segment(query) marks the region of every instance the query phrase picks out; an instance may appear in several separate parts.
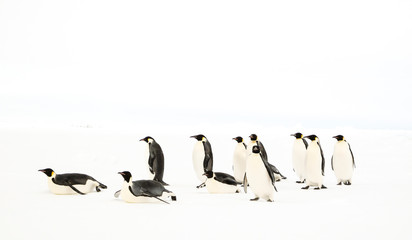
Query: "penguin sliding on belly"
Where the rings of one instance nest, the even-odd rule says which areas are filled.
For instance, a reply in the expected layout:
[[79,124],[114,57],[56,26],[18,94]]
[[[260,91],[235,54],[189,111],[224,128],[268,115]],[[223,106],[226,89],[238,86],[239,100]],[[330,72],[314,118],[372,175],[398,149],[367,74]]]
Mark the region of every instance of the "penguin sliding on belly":
[[295,137],[294,144],[293,142],[292,159],[292,163],[293,169],[297,176],[299,180],[295,182],[298,183],[304,183],[305,179],[305,164],[306,152],[308,145],[307,141],[303,138],[303,136],[299,131],[298,133],[292,134],[290,135]]
[[206,181],[206,177],[203,175],[208,171],[212,171],[213,169],[213,155],[211,145],[207,138],[204,135],[201,134],[197,135],[191,136],[191,138],[195,138],[197,141],[193,149],[192,157],[193,165],[196,175],[201,182],[203,182],[196,188],[201,188],[205,186],[204,182]]
[[87,193],[91,192],[95,189],[98,192],[100,192],[100,188],[105,189],[108,187],[107,186],[99,182],[92,177],[88,175],[84,174],[76,173],[56,174],[52,169],[48,168],[39,170],[47,175],[48,179],[48,186],[50,191],[55,194],[62,195],[75,194],[77,193],[83,195]]
[[272,170],[267,161],[264,160],[258,145],[252,147],[252,154],[249,155],[247,159],[246,172],[243,184],[245,193],[247,193],[247,187],[249,183],[249,185],[256,197],[250,201],[256,201],[261,198],[270,202],[274,202],[274,192],[277,191],[275,184],[276,180]]
[[206,187],[209,193],[239,193],[238,183],[233,176],[230,175],[225,173],[208,171],[204,174],[207,178],[205,182]]
[[305,168],[306,186],[301,189],[307,189],[311,186],[315,186],[316,191],[320,189],[327,188],[323,185],[323,181],[325,161],[322,148],[316,135],[304,136],[312,141],[309,144],[307,149],[306,156]]
[[122,189],[116,192],[115,195],[116,198],[120,196],[120,198],[127,202],[132,203],[137,203],[150,202],[151,199],[154,198],[165,203],[170,204],[163,199],[170,197],[172,201],[176,201],[176,195],[172,192],[166,189],[160,182],[152,180],[144,180],[132,181],[132,177],[131,173],[127,171],[119,172],[119,173],[124,179]]
[[247,150],[247,146],[246,145],[243,141],[243,137],[237,136],[239,137],[233,138],[237,143],[237,144],[234,151],[233,158],[233,167],[234,177],[237,182],[242,182],[246,169]]
[[346,185],[351,185],[354,168],[356,167],[353,154],[351,148],[349,144],[342,135],[333,136],[337,141],[335,145],[334,150],[331,161],[331,165],[337,179],[339,186],[343,183]]
[[164,157],[163,152],[160,146],[152,137],[148,136],[144,138],[139,141],[144,141],[148,143],[149,153],[149,157],[148,161],[149,169],[150,173],[154,175],[153,180],[157,181],[166,186],[169,185],[163,181],[164,165]]

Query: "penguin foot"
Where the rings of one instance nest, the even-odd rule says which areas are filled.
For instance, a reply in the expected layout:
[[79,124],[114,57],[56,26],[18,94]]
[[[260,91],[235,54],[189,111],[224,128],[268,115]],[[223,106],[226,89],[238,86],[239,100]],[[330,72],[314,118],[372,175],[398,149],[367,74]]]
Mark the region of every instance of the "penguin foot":
[[99,192],[102,190],[97,186],[96,187],[96,191]]
[[259,200],[259,197],[257,197],[253,199],[250,199],[250,201],[255,201]]
[[300,188],[306,190],[309,189],[309,186],[305,186],[305,187]]
[[351,185],[351,182],[347,181],[343,183],[346,185]]
[[177,201],[177,197],[175,196],[171,196],[171,200],[173,201]]
[[235,193],[240,193],[239,189],[238,191],[237,189]]
[[304,181],[296,181],[296,183],[300,184],[304,183]]
[[203,183],[195,187],[199,189],[200,188],[202,188],[206,186],[206,185],[207,184]]
[[323,189],[327,189],[327,187],[323,185],[320,187]]
[[340,182],[336,185],[342,185],[342,182]]
[[274,200],[268,199],[267,202],[274,202]]
[[318,187],[314,188],[314,190],[321,190],[319,189],[321,188]]

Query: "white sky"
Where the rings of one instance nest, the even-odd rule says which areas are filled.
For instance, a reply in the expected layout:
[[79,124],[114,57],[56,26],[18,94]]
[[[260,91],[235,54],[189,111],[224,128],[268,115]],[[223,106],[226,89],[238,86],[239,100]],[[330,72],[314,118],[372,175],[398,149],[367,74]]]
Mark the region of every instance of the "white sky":
[[289,1],[285,2],[263,1],[122,1],[1,0],[0,5],[0,121],[61,121],[65,119],[85,122],[100,118],[133,121],[154,119],[155,123],[171,122],[194,121],[244,121],[252,123],[327,126],[344,125],[362,127],[412,129],[411,99],[409,95],[412,87],[412,1]]

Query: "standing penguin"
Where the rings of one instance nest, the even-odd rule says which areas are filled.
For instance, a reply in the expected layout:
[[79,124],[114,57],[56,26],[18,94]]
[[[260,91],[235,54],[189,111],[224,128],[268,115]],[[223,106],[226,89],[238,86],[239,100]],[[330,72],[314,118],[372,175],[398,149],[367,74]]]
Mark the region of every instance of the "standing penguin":
[[105,189],[108,187],[107,186],[99,182],[92,177],[88,175],[84,174],[76,173],[56,174],[52,169],[48,168],[39,170],[47,175],[48,179],[48,185],[49,189],[52,193],[61,195],[70,194],[75,194],[77,193],[83,195],[92,191],[95,189],[97,192],[101,192],[100,188]]
[[238,183],[233,176],[230,175],[225,173],[219,172],[208,171],[203,174],[207,177],[207,178],[205,182],[206,187],[209,193],[237,193],[241,192],[239,190]]
[[148,163],[150,172],[154,175],[152,179],[159,182],[162,184],[167,186],[168,184],[163,181],[164,167],[164,157],[163,152],[160,146],[152,137],[148,136],[144,138],[139,141],[144,141],[149,144],[148,145],[149,151],[149,156]]
[[132,181],[132,176],[129,171],[119,172],[119,173],[124,179],[122,189],[116,192],[115,195],[116,198],[120,196],[124,201],[131,203],[144,202],[148,202],[152,198],[158,199],[158,200],[168,204],[163,198],[171,197],[172,201],[176,201],[176,195],[172,192],[166,189],[160,182],[152,180],[144,180]]
[[235,148],[233,156],[233,166],[234,178],[235,178],[237,182],[242,182],[246,169],[247,150],[247,146],[246,145],[243,141],[243,137],[237,136],[239,137],[233,138],[237,143],[236,147]]
[[331,163],[332,169],[334,172],[338,182],[338,186],[342,184],[342,181],[346,185],[351,185],[354,168],[356,167],[353,154],[351,148],[349,144],[342,135],[333,136],[337,141],[334,147],[334,151],[332,156]]
[[204,181],[205,183],[206,177],[203,175],[208,171],[212,171],[213,169],[213,157],[211,145],[207,138],[203,135],[202,134],[198,134],[198,135],[191,136],[191,138],[195,138],[197,141],[194,146],[192,156],[193,165],[196,175],[198,178],[202,183],[198,186],[196,187],[200,188],[205,186]]
[[311,186],[316,186],[316,190],[323,188],[327,188],[323,185],[323,181],[325,161],[322,148],[316,135],[310,135],[304,137],[311,140],[306,151],[305,172],[306,181],[306,186],[301,189],[307,189]]
[[307,141],[303,138],[303,136],[299,131],[298,133],[292,134],[290,135],[295,137],[292,153],[292,159],[293,169],[297,176],[299,180],[295,182],[298,183],[304,183],[305,179],[304,173],[305,171],[305,164],[306,152],[308,145]]
[[261,198],[270,202],[274,202],[274,191],[277,191],[275,184],[275,177],[271,168],[266,160],[264,160],[259,146],[252,146],[252,152],[247,159],[246,172],[243,183],[244,187],[244,190],[247,194],[247,187],[249,183],[249,185],[256,197],[250,201],[255,201]]
[[[261,150],[261,155],[263,160],[268,161],[268,157],[265,149],[262,142],[259,140],[256,134],[252,134],[249,136],[250,140],[249,144],[247,146],[247,152],[249,156],[252,152],[253,146],[259,146],[260,152]],[[273,165],[269,163],[269,165],[271,168],[275,176],[276,181],[280,181],[282,179],[286,179],[286,177],[282,175],[278,169]]]

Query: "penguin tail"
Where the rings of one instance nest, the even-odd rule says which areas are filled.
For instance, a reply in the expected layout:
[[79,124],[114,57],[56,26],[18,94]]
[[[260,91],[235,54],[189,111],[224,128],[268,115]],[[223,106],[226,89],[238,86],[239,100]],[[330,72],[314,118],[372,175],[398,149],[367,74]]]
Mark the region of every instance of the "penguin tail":
[[99,185],[98,187],[103,189],[107,189],[107,186],[99,182],[98,181]]

